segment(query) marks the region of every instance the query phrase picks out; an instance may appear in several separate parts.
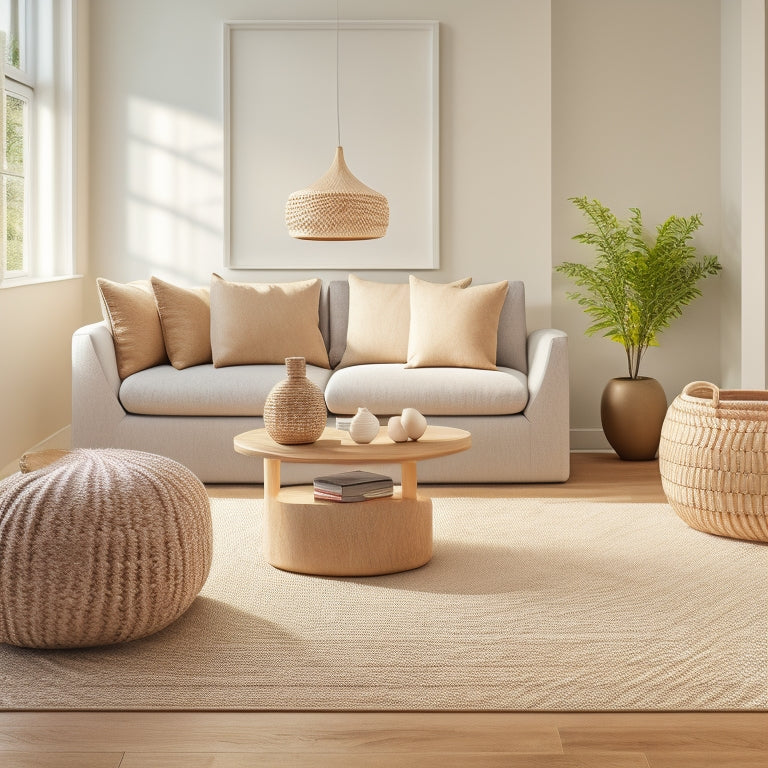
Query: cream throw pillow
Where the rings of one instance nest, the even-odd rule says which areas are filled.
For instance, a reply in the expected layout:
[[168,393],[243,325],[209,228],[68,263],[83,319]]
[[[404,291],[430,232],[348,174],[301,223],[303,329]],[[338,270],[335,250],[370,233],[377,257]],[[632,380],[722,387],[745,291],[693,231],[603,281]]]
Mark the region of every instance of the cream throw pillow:
[[319,327],[319,301],[322,281],[318,279],[278,284],[228,282],[215,273],[212,277],[210,297],[211,319],[211,344],[214,367],[248,364],[283,364],[286,357],[303,356],[308,364],[329,369],[328,355]]
[[[350,274],[348,278],[349,286],[349,309],[346,348],[338,368],[356,365],[382,363],[405,363],[407,359],[410,321],[410,285],[406,283],[382,283],[364,280]],[[449,284],[463,289],[471,283],[472,278],[466,278]]]
[[121,284],[98,277],[97,284],[104,318],[109,324],[115,348],[117,367],[120,378],[124,379],[136,372],[168,362],[160,321],[151,284],[148,280]]
[[449,285],[434,285],[410,275],[410,325],[407,368],[428,367],[460,367],[495,370],[497,341],[499,319],[508,288],[508,281],[462,289]]
[[167,354],[173,367],[180,369],[212,362],[212,356],[210,336],[210,291],[208,287],[202,287],[187,289],[176,286],[153,276],[151,280],[160,320]]

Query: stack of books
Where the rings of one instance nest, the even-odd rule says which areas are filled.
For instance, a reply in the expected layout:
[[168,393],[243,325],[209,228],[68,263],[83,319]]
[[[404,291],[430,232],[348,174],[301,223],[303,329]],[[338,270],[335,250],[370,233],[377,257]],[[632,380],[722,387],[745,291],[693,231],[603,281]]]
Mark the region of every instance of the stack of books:
[[359,502],[393,495],[393,479],[387,476],[365,471],[349,471],[336,474],[318,477],[314,479],[314,497],[318,499],[342,502]]

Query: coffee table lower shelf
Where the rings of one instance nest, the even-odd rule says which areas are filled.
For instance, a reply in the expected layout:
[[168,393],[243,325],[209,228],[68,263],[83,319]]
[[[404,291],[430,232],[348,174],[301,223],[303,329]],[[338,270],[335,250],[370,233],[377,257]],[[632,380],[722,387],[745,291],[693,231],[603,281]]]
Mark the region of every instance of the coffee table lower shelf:
[[293,572],[326,576],[363,576],[389,574],[417,568],[427,563],[432,555],[433,532],[431,499],[419,496],[414,499],[402,498],[401,489],[396,486],[394,496],[360,502],[335,502],[315,499],[312,486],[281,487],[275,496],[266,500],[266,510],[264,552],[268,563],[280,569]]

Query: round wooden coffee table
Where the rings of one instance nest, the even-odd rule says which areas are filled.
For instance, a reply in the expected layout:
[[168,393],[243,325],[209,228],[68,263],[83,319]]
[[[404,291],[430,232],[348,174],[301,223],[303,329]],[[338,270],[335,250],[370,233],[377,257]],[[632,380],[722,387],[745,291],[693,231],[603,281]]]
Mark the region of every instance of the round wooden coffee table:
[[[387,435],[386,428],[381,428],[377,437],[369,444],[355,444],[347,432],[326,428],[318,442],[301,445],[282,445],[273,441],[263,428],[243,433],[234,438],[235,452],[263,458],[265,511],[264,552],[267,562],[280,569],[300,573],[333,576],[365,576],[399,572],[423,566],[432,557],[432,500],[417,494],[416,462],[460,452],[471,448],[471,434],[465,430],[429,425],[424,435],[417,441],[394,443]],[[280,487],[280,462],[352,465],[357,464],[401,464],[401,484],[392,497],[356,502],[334,502],[314,499],[313,486]]]

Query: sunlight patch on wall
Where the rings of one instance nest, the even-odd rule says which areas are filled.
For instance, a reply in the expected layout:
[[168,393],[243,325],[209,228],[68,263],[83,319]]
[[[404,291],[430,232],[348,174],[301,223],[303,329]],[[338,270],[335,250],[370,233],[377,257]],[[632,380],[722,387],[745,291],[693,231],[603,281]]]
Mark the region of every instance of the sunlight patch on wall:
[[220,125],[199,115],[135,96],[128,103],[128,146],[126,159],[127,207],[126,216],[128,247],[131,257],[148,265],[146,272],[170,279],[208,281],[211,261],[221,262],[223,251],[222,213],[223,207],[222,134]]

